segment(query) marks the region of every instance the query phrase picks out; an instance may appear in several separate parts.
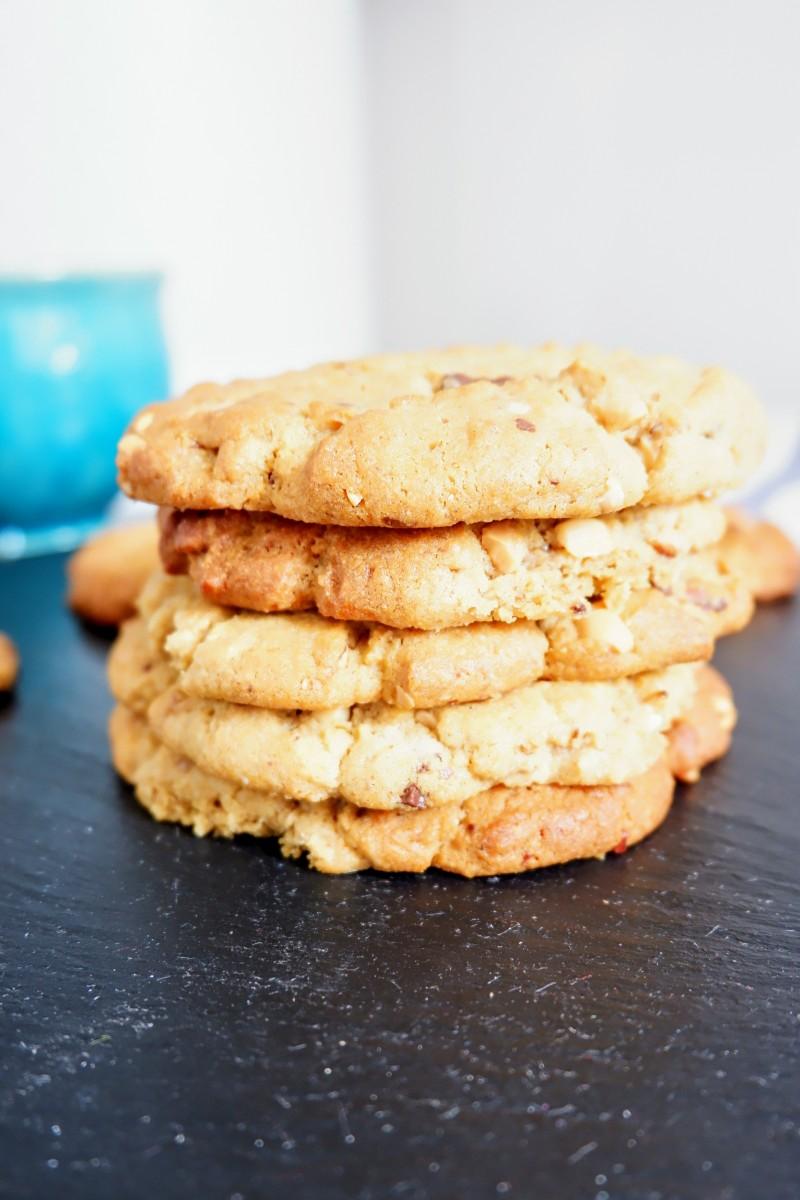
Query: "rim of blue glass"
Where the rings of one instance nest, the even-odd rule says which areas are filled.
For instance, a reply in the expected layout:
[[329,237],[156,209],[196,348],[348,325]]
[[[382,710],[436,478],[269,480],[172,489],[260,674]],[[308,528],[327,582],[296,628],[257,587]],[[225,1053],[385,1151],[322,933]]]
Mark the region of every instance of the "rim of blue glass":
[[101,270],[95,271],[60,272],[0,273],[0,289],[11,288],[29,288],[33,290],[58,286],[74,286],[147,284],[160,285],[164,280],[163,272],[156,270]]

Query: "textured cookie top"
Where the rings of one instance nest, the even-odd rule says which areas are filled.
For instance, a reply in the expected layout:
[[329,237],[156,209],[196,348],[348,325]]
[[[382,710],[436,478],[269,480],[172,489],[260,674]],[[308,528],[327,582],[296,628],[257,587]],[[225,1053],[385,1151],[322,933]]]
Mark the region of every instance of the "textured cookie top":
[[738,485],[758,463],[764,439],[763,416],[748,387],[720,368],[697,369],[668,358],[638,358],[626,353],[550,345],[531,350],[512,347],[466,348],[330,363],[264,380],[200,385],[179,398],[141,412],[119,444],[120,485],[135,498],[180,508],[233,508],[272,512],[302,521],[344,525],[428,527],[511,518],[590,516],[637,504],[672,502]]

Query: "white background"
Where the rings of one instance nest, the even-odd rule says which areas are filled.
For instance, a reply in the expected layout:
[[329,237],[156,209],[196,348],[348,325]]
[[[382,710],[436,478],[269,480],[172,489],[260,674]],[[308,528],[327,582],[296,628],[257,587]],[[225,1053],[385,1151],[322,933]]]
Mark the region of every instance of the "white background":
[[168,278],[167,305],[176,384],[182,386],[204,377],[264,372],[321,357],[359,353],[367,342],[367,281],[366,199],[362,127],[360,16],[356,3],[332,0],[0,0],[0,271],[161,267]]
[[724,362],[743,372],[774,406],[798,407],[794,359],[800,316],[800,5],[786,0],[169,0],[0,0],[0,270],[158,266],[168,275],[167,308],[177,383],[274,369],[367,350],[467,340],[582,338]]

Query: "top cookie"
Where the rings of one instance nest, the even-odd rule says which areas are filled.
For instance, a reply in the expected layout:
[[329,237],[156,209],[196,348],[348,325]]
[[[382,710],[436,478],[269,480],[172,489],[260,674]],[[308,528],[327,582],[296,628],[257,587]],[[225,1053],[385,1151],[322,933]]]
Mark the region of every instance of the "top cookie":
[[597,515],[641,503],[672,503],[739,485],[756,466],[763,448],[764,424],[759,405],[745,384],[719,368],[697,369],[666,357],[639,358],[627,353],[548,345],[531,350],[513,347],[475,348],[373,357],[345,363],[330,363],[264,380],[199,385],[181,397],[140,412],[119,444],[120,485],[133,497],[178,508],[229,508],[271,512],[301,521],[327,524],[426,528],[513,518],[553,518]]

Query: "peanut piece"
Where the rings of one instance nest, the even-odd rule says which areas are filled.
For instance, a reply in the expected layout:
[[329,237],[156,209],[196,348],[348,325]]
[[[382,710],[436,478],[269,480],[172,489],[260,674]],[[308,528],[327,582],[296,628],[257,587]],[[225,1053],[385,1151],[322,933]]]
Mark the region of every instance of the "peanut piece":
[[612,536],[608,528],[601,520],[594,518],[571,518],[559,523],[553,531],[553,537],[556,543],[574,557],[583,558],[597,557],[610,553],[614,545]]

